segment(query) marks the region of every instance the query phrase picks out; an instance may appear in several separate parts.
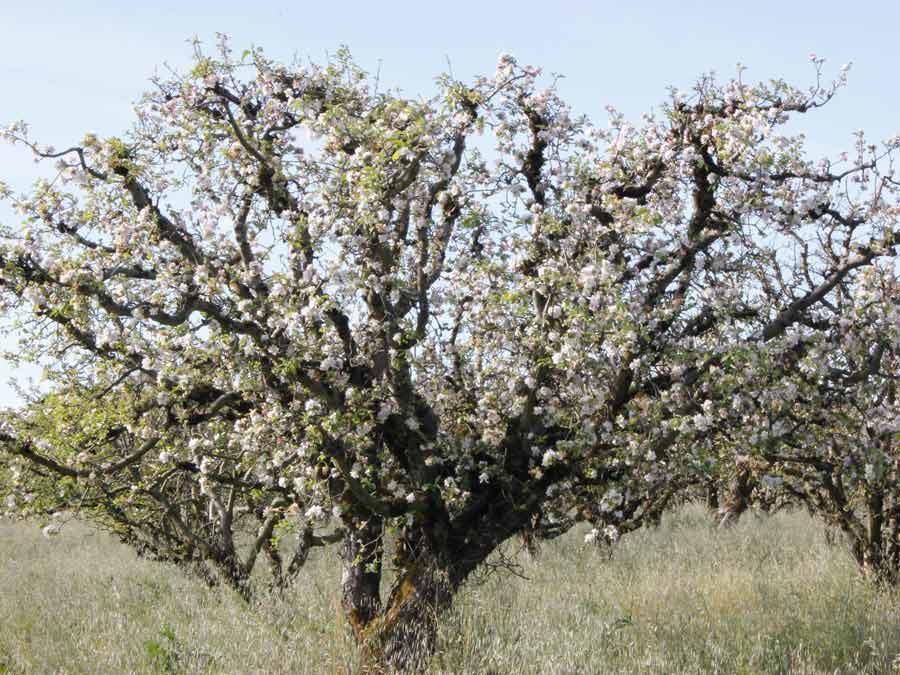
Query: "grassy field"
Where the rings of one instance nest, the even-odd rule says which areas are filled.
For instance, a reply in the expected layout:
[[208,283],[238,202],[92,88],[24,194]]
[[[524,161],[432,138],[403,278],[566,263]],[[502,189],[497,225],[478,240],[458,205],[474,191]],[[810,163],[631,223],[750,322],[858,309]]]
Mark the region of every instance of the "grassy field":
[[[546,546],[537,560],[519,556],[523,578],[497,574],[466,590],[443,627],[440,649],[432,664],[433,672],[472,673],[890,673],[900,652],[900,593],[878,592],[862,580],[842,548],[827,545],[821,527],[800,512],[765,518],[748,517],[730,531],[715,531],[701,508],[688,507],[666,518],[660,528],[634,534],[622,541],[610,560],[582,543],[579,534]],[[339,673],[354,669],[353,650],[338,611],[337,572],[333,553],[312,558],[296,586],[284,599],[263,597],[257,607],[244,606],[226,591],[206,589],[170,568],[136,559],[128,550],[86,526],[71,522],[58,537],[46,541],[35,526],[0,524],[0,673],[43,673],[213,672],[218,673]]]

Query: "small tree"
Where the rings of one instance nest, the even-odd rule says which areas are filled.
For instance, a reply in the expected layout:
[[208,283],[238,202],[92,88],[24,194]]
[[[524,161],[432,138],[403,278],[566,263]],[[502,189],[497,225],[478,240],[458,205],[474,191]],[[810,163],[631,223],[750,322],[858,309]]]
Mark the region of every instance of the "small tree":
[[[437,618],[467,578],[508,538],[547,523],[570,527],[577,510],[595,508],[612,527],[652,508],[669,483],[707,465],[734,419],[720,408],[743,386],[735,362],[772,362],[784,349],[788,328],[809,323],[844,280],[882,256],[893,256],[893,186],[879,174],[881,156],[864,152],[838,166],[805,160],[800,139],[775,133],[788,117],[823,106],[843,81],[802,91],[779,81],[754,86],[705,78],[635,128],[612,109],[605,129],[573,115],[552,87],[538,88],[538,72],[502,55],[495,74],[467,85],[442,77],[439,96],[422,102],[381,91],[342,51],[326,67],[273,63],[257,49],[235,58],[224,42],[214,57],[199,52],[191,73],[158,82],[137,108],[137,125],[123,138],[89,137],[62,152],[30,142],[23,124],[12,125],[6,136],[59,163],[58,177],[12,199],[23,225],[7,229],[0,259],[6,306],[25,308],[28,343],[51,363],[50,376],[66,388],[75,379],[108,382],[102,398],[133,397],[127,423],[138,447],[162,443],[178,459],[171,465],[149,450],[134,458],[130,489],[153,498],[153,483],[171,466],[212,500],[233,486],[185,466],[190,457],[283,497],[266,502],[271,511],[295,509],[340,520],[343,606],[356,638],[373,659],[400,669],[421,668],[434,648]],[[812,255],[805,275],[777,253],[779,243],[830,228],[858,247],[836,257]],[[774,306],[760,291],[774,284],[790,289],[789,297]],[[381,595],[384,565],[396,567],[396,583]],[[394,557],[384,560],[384,534],[396,537]],[[35,445],[34,433],[10,437]],[[257,499],[253,488],[236,499]],[[859,196],[875,185],[877,198]]]

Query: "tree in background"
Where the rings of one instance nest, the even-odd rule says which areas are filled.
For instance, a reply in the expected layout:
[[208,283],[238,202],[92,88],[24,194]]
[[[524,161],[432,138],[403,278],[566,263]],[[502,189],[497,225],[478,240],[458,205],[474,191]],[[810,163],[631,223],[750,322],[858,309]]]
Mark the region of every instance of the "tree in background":
[[878,581],[896,584],[900,579],[900,496],[897,471],[900,460],[897,450],[900,413],[897,400],[898,350],[900,343],[900,314],[898,309],[898,281],[893,263],[868,267],[854,286],[841,284],[831,303],[827,330],[800,330],[791,352],[784,357],[797,364],[798,378],[776,386],[762,369],[757,369],[758,382],[748,382],[743,414],[755,416],[757,431],[747,439],[748,461],[770,492],[786,494],[800,500],[832,527],[844,533],[859,568]]
[[[4,466],[14,474],[20,488],[7,496],[12,507],[20,502],[20,513],[47,521],[45,534],[57,533],[63,519],[73,512],[102,526],[146,558],[174,563],[212,585],[224,582],[249,600],[252,590],[249,577],[261,553],[268,560],[274,588],[283,589],[295,578],[312,548],[340,538],[338,533],[315,533],[316,519],[304,518],[284,487],[257,479],[253,471],[241,468],[239,458],[224,443],[214,448],[209,439],[219,435],[221,420],[207,424],[196,418],[190,421],[191,437],[178,435],[178,424],[171,419],[160,422],[170,433],[138,440],[129,422],[142,414],[132,406],[138,394],[117,382],[115,397],[111,397],[109,384],[76,388],[47,395],[22,410],[7,414],[0,433],[10,460]],[[297,536],[289,558],[282,557],[277,542],[291,533]],[[145,457],[152,452],[155,461],[148,463]],[[240,543],[251,532],[248,546]]]
[[[758,433],[759,417],[733,405],[754,369],[765,369],[772,391],[789,386],[799,371],[783,355],[795,347],[794,331],[829,331],[819,314],[833,308],[837,290],[879,259],[894,256],[895,187],[885,167],[897,142],[876,149],[860,138],[858,152],[830,163],[806,160],[800,137],[778,135],[780,125],[826,104],[845,79],[824,86],[816,60],[817,84],[803,91],[778,80],[756,85],[705,77],[634,127],[613,109],[604,128],[574,115],[537,71],[503,55],[494,74],[466,85],[444,76],[437,96],[424,102],[383,91],[342,51],[326,66],[275,63],[255,49],[236,57],[224,41],[212,57],[198,50],[192,72],[158,81],[137,107],[137,124],[122,138],[87,137],[76,147],[57,151],[32,142],[23,123],[8,128],[6,137],[58,162],[58,174],[22,195],[3,190],[22,220],[4,231],[0,260],[5,308],[27,314],[22,327],[32,354],[43,359],[60,396],[75,395],[102,449],[87,457],[37,419],[56,398],[38,401],[3,432],[7,453],[21,469],[11,492],[18,505],[31,480],[70,481],[102,502],[126,494],[148,512],[171,518],[175,485],[207,505],[205,527],[217,528],[241,505],[267,522],[295,512],[319,526],[320,541],[339,538],[344,613],[370,659],[400,669],[421,668],[434,648],[437,621],[463,583],[509,538],[533,530],[550,536],[586,517],[608,538],[654,516],[675,486],[704,474],[735,438]],[[103,492],[111,461],[121,491]],[[394,584],[381,594],[385,567],[396,571]],[[387,560],[385,535],[397,542]],[[199,558],[215,558],[198,543]]]

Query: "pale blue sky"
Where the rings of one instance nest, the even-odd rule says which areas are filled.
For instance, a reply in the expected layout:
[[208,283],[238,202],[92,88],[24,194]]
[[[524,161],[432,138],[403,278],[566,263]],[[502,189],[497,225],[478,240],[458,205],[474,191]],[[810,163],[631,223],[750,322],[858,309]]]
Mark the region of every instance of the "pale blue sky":
[[[271,55],[288,59],[294,53],[320,61],[341,44],[347,44],[359,62],[373,73],[380,65],[383,84],[401,87],[407,95],[431,94],[433,78],[451,63],[456,77],[464,80],[475,74],[491,74],[499,52],[510,52],[523,61],[566,76],[559,87],[576,110],[601,120],[605,105],[612,104],[633,118],[662,101],[670,84],[686,89],[699,74],[711,70],[730,77],[738,61],[749,67],[744,79],[787,78],[799,84],[808,84],[813,73],[808,57],[811,51],[827,58],[826,73],[835,75],[843,62],[854,61],[849,87],[827,110],[802,124],[816,153],[833,153],[851,146],[851,131],[863,127],[874,140],[900,133],[900,78],[895,74],[900,30],[900,3],[819,1],[693,2],[674,1],[590,2],[480,1],[423,2],[188,1],[158,0],[144,5],[103,0],[64,2],[0,0],[0,125],[20,118],[30,122],[35,139],[60,146],[81,138],[85,131],[114,136],[130,124],[132,103],[146,87],[148,78],[164,63],[186,65],[192,53],[186,39],[195,34],[211,45],[216,31],[229,34],[237,50],[259,44]],[[0,180],[23,189],[38,171],[23,150],[0,145]],[[4,383],[14,372],[0,363],[0,405],[14,403],[14,394]],[[0,219],[7,220],[10,212],[0,209]]]

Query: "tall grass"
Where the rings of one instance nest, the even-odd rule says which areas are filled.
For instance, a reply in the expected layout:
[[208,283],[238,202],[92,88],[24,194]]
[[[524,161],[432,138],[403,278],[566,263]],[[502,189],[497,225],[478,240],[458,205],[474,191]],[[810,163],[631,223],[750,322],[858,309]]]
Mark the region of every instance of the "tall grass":
[[[844,549],[827,545],[821,528],[801,512],[762,519],[751,516],[729,531],[714,531],[702,509],[689,507],[668,516],[658,529],[635,533],[620,542],[611,559],[581,543],[579,532],[546,546],[536,561],[523,555],[515,559],[524,578],[498,573],[465,590],[442,627],[440,648],[431,665],[435,672],[470,673],[890,673],[900,649],[900,593],[877,590],[860,577]],[[44,673],[214,672],[219,673],[334,673],[356,668],[352,645],[339,613],[338,572],[332,552],[312,557],[293,590],[283,598],[263,596],[259,605],[249,608],[225,590],[208,590],[168,567],[139,560],[126,549],[84,525],[72,523],[54,540],[45,540],[36,527],[0,524],[0,672]]]

